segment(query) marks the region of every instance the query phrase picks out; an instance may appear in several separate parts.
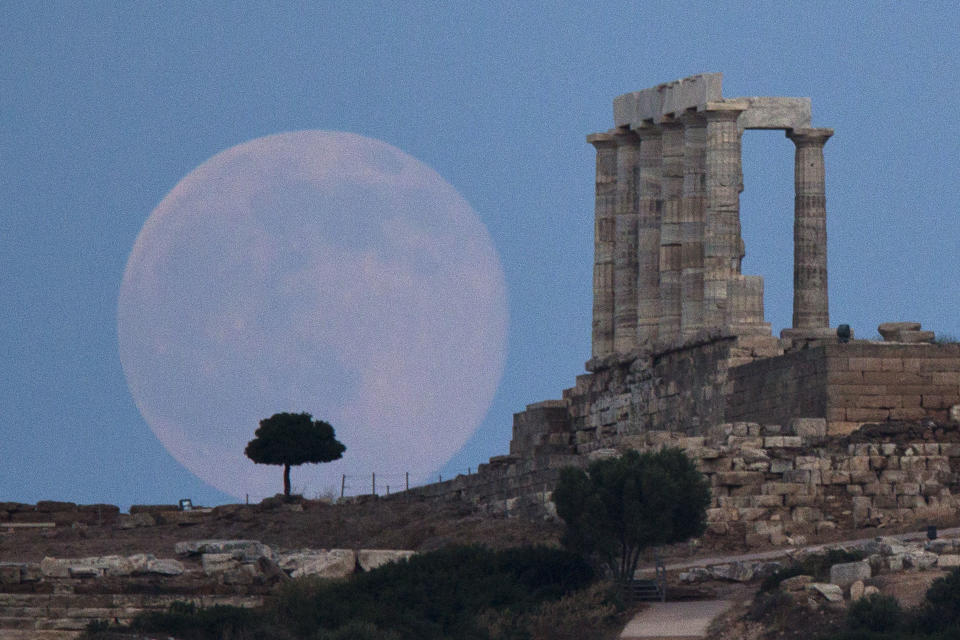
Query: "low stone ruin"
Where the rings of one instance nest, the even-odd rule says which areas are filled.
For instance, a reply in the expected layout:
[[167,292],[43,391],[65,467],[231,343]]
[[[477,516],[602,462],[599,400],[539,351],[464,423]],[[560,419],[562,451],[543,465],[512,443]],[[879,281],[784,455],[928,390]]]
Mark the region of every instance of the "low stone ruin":
[[276,550],[256,540],[199,540],[176,543],[175,558],[156,558],[153,554],[113,555],[78,558],[43,558],[41,562],[0,562],[0,638],[5,630],[60,631],[72,638],[92,620],[128,622],[139,613],[150,610],[163,611],[174,601],[187,601],[203,607],[221,604],[250,607],[261,606],[270,599],[273,587],[280,582],[303,576],[341,578],[411,557],[415,552],[402,550],[305,549]]

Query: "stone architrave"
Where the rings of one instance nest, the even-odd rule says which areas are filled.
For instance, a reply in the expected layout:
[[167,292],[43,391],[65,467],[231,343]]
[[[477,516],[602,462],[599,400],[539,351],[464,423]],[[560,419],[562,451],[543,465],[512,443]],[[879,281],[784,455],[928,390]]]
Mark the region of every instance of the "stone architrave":
[[614,352],[627,353],[636,349],[637,335],[638,217],[637,208],[640,150],[640,139],[628,129],[617,129],[613,134],[617,145],[617,173],[615,199],[614,295]]
[[614,219],[617,171],[616,156],[616,144],[612,135],[605,133],[597,133],[587,136],[587,141],[596,148],[595,225],[594,233],[595,243],[593,286],[592,354],[594,358],[601,358],[613,353],[614,322],[613,318],[614,306],[614,257],[615,223]]
[[740,131],[738,125],[738,117],[748,106],[746,102],[730,101],[709,104],[703,114],[706,120],[705,176],[706,188],[704,250],[704,324],[708,327],[723,327],[731,324],[730,309],[728,305],[728,284],[740,271],[740,265],[744,251],[740,232],[739,201],[742,180]]
[[704,327],[703,299],[704,293],[705,178],[706,168],[706,121],[702,115],[689,110],[681,118],[684,128],[683,184],[681,214],[681,329],[683,335],[692,335]]
[[681,294],[682,244],[681,217],[684,175],[684,131],[682,123],[667,119],[659,125],[662,131],[661,142],[661,202],[660,257],[659,261],[660,275],[660,318],[658,335],[662,339],[676,339],[681,333]]
[[786,135],[796,144],[795,159],[794,276],[793,329],[819,329],[829,327],[827,276],[827,241],[825,197],[825,173],[823,147],[833,133],[832,129],[823,128],[789,129]]
[[640,141],[639,168],[639,186],[637,200],[638,223],[637,239],[637,324],[636,335],[637,343],[652,342],[658,337],[660,317],[660,257],[661,235],[662,131],[659,127],[649,125],[634,130]]

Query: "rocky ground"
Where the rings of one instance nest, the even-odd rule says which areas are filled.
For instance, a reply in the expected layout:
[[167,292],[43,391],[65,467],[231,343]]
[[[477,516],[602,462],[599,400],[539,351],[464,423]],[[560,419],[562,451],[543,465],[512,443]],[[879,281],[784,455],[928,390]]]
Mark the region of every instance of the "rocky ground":
[[276,549],[323,548],[432,550],[450,543],[481,543],[496,549],[526,544],[558,544],[563,525],[554,521],[518,518],[479,512],[469,505],[458,501],[441,502],[414,499],[377,499],[334,505],[318,501],[304,501],[287,504],[274,501],[259,505],[228,505],[215,508],[211,513],[185,521],[164,523],[161,516],[154,525],[123,528],[118,524],[60,526],[48,529],[15,529],[6,532],[0,525],[0,562],[39,562],[45,556],[68,558],[115,554],[153,553],[158,557],[169,557],[177,541],[207,539],[249,539],[258,540]]

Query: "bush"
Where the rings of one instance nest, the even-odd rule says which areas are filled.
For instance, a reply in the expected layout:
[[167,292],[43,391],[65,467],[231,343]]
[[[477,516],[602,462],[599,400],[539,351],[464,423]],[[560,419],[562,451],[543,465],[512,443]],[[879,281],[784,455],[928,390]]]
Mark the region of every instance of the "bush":
[[906,623],[905,614],[895,597],[875,593],[851,603],[847,613],[847,627],[851,630],[864,630],[880,633],[890,633],[903,629]]
[[[448,638],[460,640],[486,639],[478,620],[487,611],[530,611],[545,601],[559,598],[591,583],[594,576],[590,567],[578,556],[561,550],[538,547],[515,548],[497,552],[479,546],[460,546],[415,556],[404,561],[387,565],[344,581],[297,580],[283,586],[276,607],[276,616],[295,633],[305,637],[342,631],[358,619],[383,632],[390,629],[401,639],[422,640]],[[361,634],[370,630],[358,628],[349,633]]]
[[153,632],[160,632],[173,635],[182,640],[217,640],[264,637],[280,640],[290,636],[271,625],[265,611],[239,607],[218,605],[207,608],[197,608],[194,604],[186,602],[173,602],[167,612],[146,612],[136,616],[130,626],[132,631]]
[[928,633],[951,630],[960,636],[960,568],[955,568],[945,576],[934,580],[925,595],[925,599],[918,612],[918,625],[920,629]]

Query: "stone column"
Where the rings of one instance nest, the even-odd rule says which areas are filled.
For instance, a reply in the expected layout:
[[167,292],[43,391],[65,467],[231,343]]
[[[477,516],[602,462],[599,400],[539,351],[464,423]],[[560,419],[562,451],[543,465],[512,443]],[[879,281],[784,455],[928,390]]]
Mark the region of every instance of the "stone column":
[[614,352],[627,353],[636,349],[637,339],[637,221],[637,190],[638,184],[640,139],[625,127],[612,131],[617,146],[616,151],[617,172],[616,177],[615,206],[614,289]]
[[662,155],[660,255],[660,319],[658,335],[661,340],[678,338],[681,331],[681,277],[682,261],[681,214],[684,172],[684,131],[681,122],[667,120],[660,124],[662,132],[661,141]]
[[728,303],[728,284],[739,271],[742,248],[739,213],[739,200],[741,177],[741,136],[737,121],[740,115],[749,105],[744,102],[709,103],[703,114],[706,120],[706,185],[704,255],[704,326],[712,329],[730,325],[730,307]]
[[704,326],[704,256],[705,214],[705,162],[706,120],[702,115],[688,110],[681,118],[684,128],[683,180],[681,215],[681,330],[684,335],[693,335]]
[[634,130],[641,143],[639,154],[639,184],[637,204],[638,217],[637,288],[637,343],[656,341],[658,336],[660,317],[660,264],[662,153],[661,129],[651,124],[640,127]]
[[592,357],[601,358],[613,353],[614,271],[614,212],[617,170],[616,157],[616,144],[612,135],[605,133],[597,133],[587,136],[587,141],[596,148],[595,219],[595,254],[593,283]]
[[795,161],[794,278],[793,329],[816,329],[829,327],[828,293],[827,286],[827,249],[825,195],[825,176],[823,147],[833,133],[833,129],[821,128],[788,130],[786,135],[796,144]]

